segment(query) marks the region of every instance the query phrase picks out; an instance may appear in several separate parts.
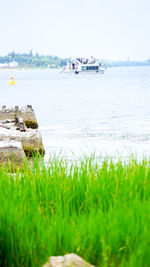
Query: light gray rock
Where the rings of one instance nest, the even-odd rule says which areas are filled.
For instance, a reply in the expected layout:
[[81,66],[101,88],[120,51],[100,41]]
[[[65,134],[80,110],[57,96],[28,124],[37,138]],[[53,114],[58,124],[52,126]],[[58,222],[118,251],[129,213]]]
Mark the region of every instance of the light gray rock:
[[21,163],[22,163],[25,157],[25,154],[23,150],[21,142],[17,141],[9,140],[5,140],[7,141],[0,141],[0,163],[6,164],[8,161],[8,160],[16,162],[20,164]]
[[36,117],[33,109],[31,105],[26,105],[28,106],[20,108],[17,106],[14,107],[16,108],[8,108],[5,106],[2,107],[2,110],[0,110],[0,121],[10,119],[16,119],[16,117],[21,117],[24,121],[25,125],[29,128],[33,128],[34,129],[38,128],[38,125]]
[[0,126],[0,141],[6,141],[4,140],[14,141],[12,140],[21,142],[22,146],[23,149],[26,155],[31,156],[33,152],[34,154],[38,152],[41,154],[45,153],[44,152],[44,148],[41,135],[38,129],[26,129],[26,131],[21,131],[17,129],[16,130],[16,126],[12,125],[10,129],[4,128]]
[[[3,106],[1,111],[0,109],[0,141],[5,143],[6,139],[8,142],[15,141],[21,142],[22,148],[26,155],[30,157],[31,157],[38,152],[40,154],[44,155],[44,148],[41,135],[37,128],[38,128],[38,126],[34,111],[33,112],[32,106],[29,105],[24,108],[19,109],[17,105],[15,108],[6,108],[6,106]],[[2,156],[1,159],[2,161]]]
[[24,122],[27,127],[27,128],[31,128],[34,129],[38,128],[38,125],[37,120],[35,115],[34,110],[33,110],[31,105],[27,105],[25,108],[21,108],[19,111],[19,115],[24,121]]
[[85,261],[80,257],[78,255],[71,253],[73,254],[68,254],[64,256],[58,256],[54,257],[54,256],[49,258],[49,260],[45,265],[44,263],[43,267],[95,267],[89,263]]
[[17,128],[15,129],[17,130],[21,130],[19,131],[24,132],[28,129],[27,128],[24,122],[23,118],[19,117],[18,118],[17,116],[16,121],[15,123]]

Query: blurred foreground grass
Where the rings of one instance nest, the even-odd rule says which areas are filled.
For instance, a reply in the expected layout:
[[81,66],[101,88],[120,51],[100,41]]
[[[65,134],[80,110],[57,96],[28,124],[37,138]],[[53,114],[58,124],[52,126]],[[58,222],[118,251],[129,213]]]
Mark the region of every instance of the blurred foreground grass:
[[93,155],[71,163],[59,156],[53,156],[47,164],[35,158],[33,163],[30,167],[26,163],[21,169],[17,169],[15,174],[11,172],[10,167],[6,168],[0,167],[0,266],[16,267],[25,266],[42,266],[46,261],[49,256],[62,255],[73,252],[76,253],[91,263],[97,266],[134,266],[138,267],[150,266],[150,162],[146,158],[139,162],[132,157],[126,164],[119,160],[115,163],[110,159],[96,160]]

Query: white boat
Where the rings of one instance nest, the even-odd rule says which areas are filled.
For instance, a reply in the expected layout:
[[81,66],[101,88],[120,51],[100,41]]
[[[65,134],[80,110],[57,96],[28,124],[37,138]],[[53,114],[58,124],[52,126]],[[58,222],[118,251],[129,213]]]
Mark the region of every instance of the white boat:
[[73,60],[72,61],[71,63],[67,63],[67,65],[63,67],[62,72],[63,73],[73,73],[77,74],[82,73],[101,73],[103,74],[105,72],[106,68],[99,60],[95,60],[92,56],[90,59],[86,58],[77,58]]

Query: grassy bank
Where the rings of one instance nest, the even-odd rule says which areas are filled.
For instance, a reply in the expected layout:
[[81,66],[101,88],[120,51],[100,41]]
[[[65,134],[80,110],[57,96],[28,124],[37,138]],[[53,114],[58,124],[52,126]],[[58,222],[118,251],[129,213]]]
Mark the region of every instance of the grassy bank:
[[47,260],[48,256],[55,255],[61,255],[72,252],[76,253],[93,264],[99,266],[134,266],[138,267],[150,266],[150,253],[149,253],[150,241],[150,162],[146,160],[139,162],[132,159],[124,165],[121,160],[116,163],[106,160],[100,163],[92,158],[85,158],[75,163],[70,163],[59,157],[53,157],[47,165],[39,163],[36,159],[31,169],[26,165],[20,172],[19,168],[16,175],[10,173],[9,169],[0,168],[0,266],[12,266],[16,267],[21,266],[41,266]]

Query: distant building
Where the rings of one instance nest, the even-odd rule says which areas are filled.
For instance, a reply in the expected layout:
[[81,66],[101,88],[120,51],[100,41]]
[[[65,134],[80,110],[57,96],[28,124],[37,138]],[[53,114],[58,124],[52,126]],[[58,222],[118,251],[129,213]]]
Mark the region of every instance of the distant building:
[[11,68],[18,68],[19,65],[18,62],[13,61],[15,62],[5,63],[0,63],[0,69]]
[[8,63],[0,63],[0,69],[3,68],[1,69],[5,68],[8,68]]
[[11,62],[8,64],[9,68],[17,68],[19,66],[18,62],[17,62],[13,61],[15,62]]

